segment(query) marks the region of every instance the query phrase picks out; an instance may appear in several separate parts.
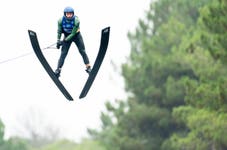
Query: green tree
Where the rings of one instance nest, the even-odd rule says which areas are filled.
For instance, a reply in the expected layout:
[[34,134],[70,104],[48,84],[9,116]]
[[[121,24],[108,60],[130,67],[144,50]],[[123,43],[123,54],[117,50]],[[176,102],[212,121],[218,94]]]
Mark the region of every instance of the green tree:
[[[120,101],[117,107],[113,107],[117,104],[107,104],[108,112],[103,114],[102,121],[105,128],[100,132],[92,132],[95,138],[99,139],[108,149],[127,150],[127,149],[156,150],[160,149],[167,150],[184,149],[188,150],[195,149],[201,150],[210,149],[226,149],[226,138],[224,137],[226,130],[226,102],[227,76],[225,67],[224,50],[221,57],[215,57],[213,50],[218,47],[226,50],[224,43],[225,32],[217,32],[218,25],[212,26],[212,20],[219,19],[220,30],[225,31],[225,15],[220,17],[220,13],[226,12],[225,1],[214,1],[210,0],[198,1],[194,0],[190,1],[185,0],[181,1],[160,0],[151,4],[150,9],[146,15],[146,20],[140,20],[139,25],[135,33],[128,34],[132,47],[128,62],[122,66],[122,73],[125,79],[126,89],[131,95],[122,106]],[[205,12],[212,12],[215,7],[216,16],[213,19],[214,14]],[[213,39],[217,45],[212,44]],[[118,121],[113,122],[113,119]]]
[[163,149],[167,148],[171,150],[181,149],[192,150],[202,150],[215,149],[222,150],[226,149],[227,144],[226,143],[227,138],[226,137],[227,131],[226,129],[227,115],[226,113],[222,113],[215,111],[211,111],[204,109],[199,109],[188,106],[183,106],[185,107],[180,107],[174,110],[174,111],[173,115],[177,118],[179,122],[186,122],[187,125],[190,131],[189,133],[185,134],[173,134],[170,139],[165,141],[163,145]]
[[167,148],[172,149],[201,150],[214,149],[225,150],[227,141],[226,136],[227,115],[226,117],[227,99],[226,91],[227,85],[227,76],[226,61],[225,59],[227,46],[222,42],[225,40],[226,22],[225,18],[227,17],[226,8],[226,1],[214,1],[201,9],[201,15],[198,22],[197,27],[189,41],[181,43],[181,47],[189,53],[182,53],[180,55],[191,67],[199,80],[189,79],[189,78],[185,80],[186,94],[185,99],[187,106],[175,108],[173,114],[174,118],[188,127],[189,132],[185,133],[184,132],[173,134],[163,145],[163,149]]
[[[218,1],[214,1],[210,6],[205,7],[202,11],[203,16],[202,17],[201,19],[204,26],[205,33],[202,39],[203,39],[203,41],[207,46],[207,47],[212,55],[215,59],[219,59],[226,63],[227,61],[227,32],[226,34],[227,26],[227,22],[226,18],[227,14],[227,2],[224,0],[216,0]],[[205,32],[208,31],[210,32]]]
[[[152,108],[150,112],[157,118],[153,121],[152,118],[146,118],[147,122],[150,122],[149,130],[143,130],[143,132],[148,132],[150,130],[157,131],[157,134],[150,133],[146,139],[160,139],[159,144],[156,140],[155,143],[150,140],[148,141],[157,147],[152,149],[161,149],[164,142],[175,133],[187,133],[188,128],[185,122],[176,122],[174,117],[170,115],[175,107],[178,107],[185,104],[185,98],[187,95],[187,86],[185,86],[188,80],[198,81],[199,77],[193,69],[191,64],[185,56],[188,52],[185,46],[191,46],[182,43],[190,41],[190,38],[194,35],[194,31],[196,28],[200,8],[208,2],[206,1],[176,1],[172,2],[168,1],[157,1],[157,5],[154,5],[158,11],[156,12],[151,11],[150,13],[154,15],[152,20],[155,24],[157,20],[161,20],[163,22],[158,22],[158,26],[154,26],[151,30],[156,27],[151,35],[147,36],[146,32],[149,27],[145,23],[149,21],[140,22],[141,26],[137,28],[136,32],[133,36],[130,32],[129,38],[132,43],[132,51],[130,57],[129,63],[123,65],[123,75],[126,81],[126,89],[133,94],[133,100],[137,101],[139,105],[144,104],[148,105],[148,108]],[[163,119],[166,123],[165,128],[159,128],[162,130],[157,130],[156,126],[162,127],[158,122]],[[156,108],[160,110],[160,113],[155,113]],[[169,17],[160,16],[160,12]],[[165,115],[159,115],[166,111]],[[156,124],[155,128],[152,124]],[[194,13],[187,13],[189,12],[196,12]],[[132,110],[134,110],[131,106]]]

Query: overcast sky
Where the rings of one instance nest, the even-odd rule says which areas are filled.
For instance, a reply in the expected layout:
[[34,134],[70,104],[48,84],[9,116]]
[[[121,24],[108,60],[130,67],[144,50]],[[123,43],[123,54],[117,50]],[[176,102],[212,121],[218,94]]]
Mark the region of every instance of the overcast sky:
[[[105,109],[104,104],[107,101],[113,101],[116,99],[124,99],[125,95],[123,87],[123,81],[114,70],[111,64],[111,60],[119,66],[125,59],[130,51],[130,45],[127,36],[127,31],[133,31],[138,23],[138,19],[143,17],[149,6],[150,0],[98,0],[94,1],[88,0],[23,0],[18,1],[12,0],[8,0],[0,3],[1,29],[0,41],[1,45],[0,56],[0,62],[28,53],[32,54],[25,57],[0,64],[0,117],[5,125],[7,137],[18,134],[26,136],[26,132],[23,129],[26,120],[34,119],[33,122],[37,121],[40,128],[47,124],[60,129],[61,135],[67,138],[76,140],[86,135],[86,128],[98,128],[100,124],[100,112]],[[66,6],[70,6],[75,9],[75,13],[81,21],[80,26],[86,49],[92,65],[96,57],[99,48],[101,31],[105,27],[110,26],[110,38],[107,53],[96,79],[86,98],[82,99],[78,99],[80,93],[87,77],[82,59],[75,45],[71,46],[70,50],[65,62],[60,79],[73,97],[75,101],[71,102],[67,101],[51,80],[43,68],[34,54],[30,43],[27,30],[30,29],[37,33],[41,49],[56,42],[57,21],[63,14],[63,10]],[[55,70],[60,53],[58,49],[49,49],[44,51],[46,58],[54,70]],[[118,67],[117,71],[121,70]]]

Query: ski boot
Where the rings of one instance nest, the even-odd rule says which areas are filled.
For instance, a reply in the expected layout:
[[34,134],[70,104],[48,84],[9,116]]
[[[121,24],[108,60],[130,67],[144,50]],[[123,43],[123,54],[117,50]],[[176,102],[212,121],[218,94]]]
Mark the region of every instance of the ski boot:
[[91,68],[91,66],[88,66],[85,71],[86,71],[89,75],[92,69]]
[[59,68],[57,68],[54,73],[55,73],[55,75],[58,79],[60,77],[61,69]]

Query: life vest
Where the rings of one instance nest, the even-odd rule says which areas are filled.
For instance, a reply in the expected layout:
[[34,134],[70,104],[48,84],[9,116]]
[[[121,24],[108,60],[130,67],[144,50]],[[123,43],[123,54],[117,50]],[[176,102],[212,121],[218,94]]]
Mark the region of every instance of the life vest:
[[65,33],[70,34],[72,31],[75,25],[75,15],[73,18],[69,19],[68,19],[64,16],[63,15],[62,22],[62,28]]

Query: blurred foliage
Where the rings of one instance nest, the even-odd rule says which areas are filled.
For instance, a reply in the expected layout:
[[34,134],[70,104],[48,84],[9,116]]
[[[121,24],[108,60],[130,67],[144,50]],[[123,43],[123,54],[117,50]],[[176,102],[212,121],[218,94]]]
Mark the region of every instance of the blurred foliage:
[[0,150],[28,150],[28,145],[27,147],[26,141],[20,138],[14,137],[11,138],[6,140],[7,139],[4,139],[5,128],[3,123],[0,119]]
[[169,0],[158,0],[150,4],[150,8],[146,13],[145,18],[140,20],[135,32],[127,34],[131,44],[131,52],[127,62],[122,65],[122,74],[125,80],[126,90],[129,94],[128,100],[120,100],[115,103],[107,103],[106,107],[108,111],[102,114],[101,120],[103,123],[102,131],[98,131],[89,129],[89,133],[93,138],[98,140],[109,150],[130,150],[134,149],[147,150],[203,150],[214,149],[223,150],[227,149],[226,126],[227,120],[227,71],[226,67],[227,45],[226,37],[227,25],[227,1],[223,0],[177,0],[173,1]]

